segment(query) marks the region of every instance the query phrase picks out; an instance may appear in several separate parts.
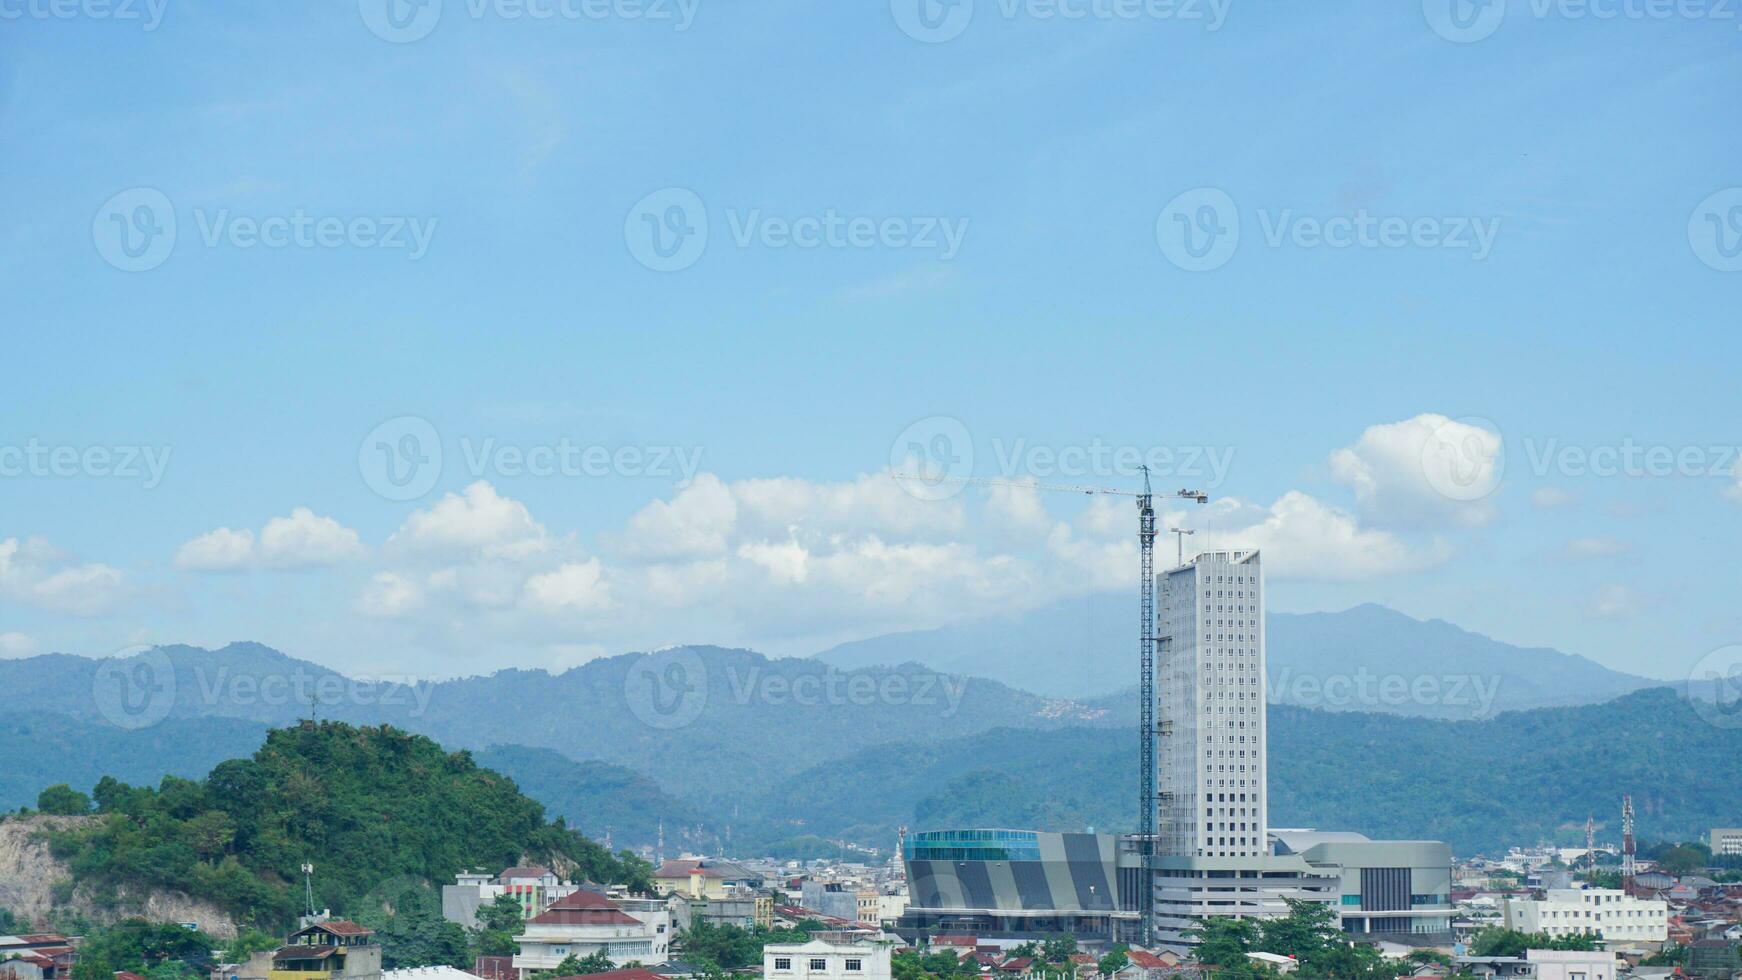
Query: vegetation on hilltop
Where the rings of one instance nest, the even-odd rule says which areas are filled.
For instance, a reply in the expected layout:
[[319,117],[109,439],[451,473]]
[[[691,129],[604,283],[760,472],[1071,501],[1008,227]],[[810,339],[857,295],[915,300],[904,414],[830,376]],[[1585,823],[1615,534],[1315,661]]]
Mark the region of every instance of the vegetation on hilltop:
[[134,787],[105,776],[91,793],[100,819],[89,825],[50,832],[51,851],[71,866],[75,882],[102,901],[117,901],[121,886],[181,891],[214,902],[243,922],[281,929],[301,906],[301,865],[315,865],[315,902],[343,914],[365,914],[406,895],[406,885],[448,882],[462,868],[508,866],[528,860],[549,862],[579,877],[649,890],[651,868],[628,854],[615,855],[558,821],[546,821],[543,806],[521,794],[512,780],[477,765],[467,752],[449,754],[428,738],[385,727],[360,727],[327,721],[274,730],[253,757],[222,762],[202,781],[166,776],[157,788]]

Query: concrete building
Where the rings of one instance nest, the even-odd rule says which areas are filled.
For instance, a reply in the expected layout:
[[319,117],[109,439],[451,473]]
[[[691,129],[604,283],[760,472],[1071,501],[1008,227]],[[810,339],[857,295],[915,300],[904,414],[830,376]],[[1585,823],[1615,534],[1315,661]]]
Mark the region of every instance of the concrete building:
[[348,920],[327,919],[307,925],[288,937],[286,943],[275,951],[254,954],[242,975],[253,977],[263,976],[268,980],[382,980],[382,952],[373,931]]
[[943,933],[1005,939],[1041,938],[1068,932],[1087,942],[1126,941],[1134,935],[1139,924],[1135,890],[1141,877],[1140,855],[1111,834],[1074,834],[1007,829],[974,829],[925,832],[909,835],[902,844],[908,883],[908,906],[899,919],[896,931],[906,938]]
[[482,872],[463,872],[456,876],[456,883],[442,886],[442,906],[444,918],[468,928],[477,927],[477,909],[492,903],[505,894],[514,896],[520,905],[523,919],[534,917],[559,899],[580,890],[582,886],[562,882],[550,869],[541,867],[513,867],[494,875]]
[[1157,669],[1160,777],[1157,825],[1161,853],[1178,857],[1261,857],[1267,853],[1265,658],[1262,565],[1257,551],[1207,552],[1159,576],[1157,595],[1158,632],[1163,650]]
[[1598,935],[1610,946],[1633,943],[1664,943],[1668,938],[1668,904],[1662,900],[1636,898],[1618,889],[1574,888],[1547,890],[1542,899],[1509,897],[1504,904],[1504,921],[1507,928],[1529,933],[1543,933],[1555,937],[1575,934]]
[[1525,960],[1534,967],[1534,980],[1616,980],[1620,966],[1617,956],[1613,953],[1545,950],[1530,949],[1525,951]]
[[763,972],[764,980],[890,980],[892,951],[895,943],[891,938],[872,932],[816,932],[808,942],[791,944],[770,944],[764,947]]
[[1709,843],[1713,856],[1742,855],[1742,828],[1713,828],[1710,833]]
[[1315,869],[1338,877],[1336,910],[1343,930],[1358,935],[1374,935],[1389,939],[1408,937],[1421,941],[1450,941],[1455,906],[1451,899],[1451,855],[1449,845],[1435,841],[1374,841],[1358,833],[1297,830],[1276,830],[1270,835],[1276,855],[1298,854]]
[[692,898],[723,898],[742,890],[756,891],[765,887],[764,875],[735,862],[691,857],[665,861],[653,874],[654,883],[663,893],[683,895]]
[[524,972],[554,969],[570,956],[584,958],[603,951],[615,965],[663,963],[668,957],[671,934],[671,913],[664,900],[612,899],[593,891],[577,891],[553,903],[548,909],[526,921],[525,932],[514,939],[520,951],[513,957],[513,967]]
[[1159,763],[1156,852],[1146,871],[1138,839],[1006,830],[961,830],[916,834],[904,843],[910,906],[898,925],[904,936],[937,931],[1020,938],[1067,931],[1088,942],[1128,941],[1140,933],[1139,906],[1144,887],[1152,890],[1155,941],[1163,948],[1182,952],[1194,942],[1187,934],[1206,916],[1269,917],[1288,914],[1287,899],[1328,904],[1346,931],[1416,945],[1450,943],[1452,936],[1450,847],[1434,841],[1373,841],[1361,835],[1268,830],[1263,569],[1259,551],[1208,551],[1158,576],[1157,757]]

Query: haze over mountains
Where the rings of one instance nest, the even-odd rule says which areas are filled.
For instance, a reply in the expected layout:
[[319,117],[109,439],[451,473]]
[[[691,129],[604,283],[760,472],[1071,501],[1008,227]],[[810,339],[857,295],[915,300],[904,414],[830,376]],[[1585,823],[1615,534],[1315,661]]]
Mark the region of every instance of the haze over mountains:
[[[728,833],[739,847],[788,848],[814,836],[887,847],[895,827],[973,823],[1126,829],[1134,810],[1136,698],[1130,687],[1100,696],[1048,697],[960,670],[977,666],[1002,676],[1058,681],[1078,664],[1112,681],[1131,644],[1080,657],[1045,652],[1073,616],[1065,609],[1014,624],[890,637],[829,651],[824,659],[769,659],[749,651],[704,646],[599,659],[559,674],[518,670],[431,684],[355,680],[252,642],[220,648],[163,647],[121,662],[54,655],[0,662],[0,682],[26,710],[0,722],[0,757],[23,760],[0,771],[0,806],[29,805],[42,786],[63,781],[85,790],[101,775],[152,784],[164,773],[193,777],[258,746],[266,730],[311,717],[403,727],[473,753],[579,828],[623,846],[650,844],[662,819],[671,845],[717,852]],[[1742,809],[1742,788],[1713,784],[1700,774],[1742,754],[1742,731],[1710,725],[1669,690],[1637,691],[1650,683],[1562,653],[1506,646],[1441,622],[1424,623],[1380,607],[1363,606],[1342,613],[1271,617],[1272,684],[1296,701],[1312,691],[1293,682],[1314,677],[1323,711],[1273,705],[1271,732],[1277,825],[1322,825],[1392,836],[1445,836],[1461,853],[1577,833],[1585,818],[1626,790],[1659,822],[1641,833],[1685,833]],[[1663,751],[1657,765],[1627,768],[1601,742],[1604,712],[1626,714],[1644,751]],[[1331,678],[1432,678],[1395,701],[1380,683],[1330,698]],[[1579,753],[1610,759],[1604,766],[1572,766]],[[1543,776],[1545,752],[1570,764]],[[1689,769],[1663,764],[1671,744]]]
[[[1333,678],[1466,676],[1469,692],[1490,691],[1493,710],[1593,703],[1664,682],[1611,670],[1592,660],[1546,648],[1523,648],[1500,642],[1440,620],[1421,621],[1380,605],[1364,604],[1342,612],[1300,614],[1270,613],[1266,619],[1271,701],[1329,709],[1365,710],[1453,718],[1474,716],[1466,707],[1429,700],[1326,696],[1325,684]],[[1014,618],[955,625],[935,630],[893,634],[837,646],[817,654],[818,659],[847,668],[919,662],[940,670],[983,677],[1061,697],[1096,698],[1133,687],[1136,682],[1135,601],[1131,597],[1101,594],[1077,602],[1057,604]]]

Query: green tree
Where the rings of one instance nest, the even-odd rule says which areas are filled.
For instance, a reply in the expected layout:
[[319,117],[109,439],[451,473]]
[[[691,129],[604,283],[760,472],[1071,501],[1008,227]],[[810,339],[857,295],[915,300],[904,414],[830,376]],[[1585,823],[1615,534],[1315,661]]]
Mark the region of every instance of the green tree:
[[65,784],[57,784],[46,788],[38,794],[37,809],[43,813],[54,815],[83,815],[90,812],[92,803],[89,797]]
[[1071,956],[1077,953],[1078,949],[1076,938],[1068,933],[1059,936],[1048,938],[1040,946],[1041,957],[1046,963],[1059,964],[1066,963]]
[[203,933],[173,924],[152,923],[141,919],[129,919],[107,928],[100,928],[87,933],[73,971],[73,980],[112,980],[114,972],[123,970],[144,973],[173,961],[202,960],[208,958],[215,945],[213,940]]
[[474,955],[505,956],[514,954],[518,949],[513,939],[524,931],[524,920],[522,906],[514,895],[504,894],[499,896],[490,904],[480,907],[477,913],[478,927],[471,932],[471,941]]
[[1097,971],[1104,976],[1110,976],[1126,966],[1129,962],[1126,945],[1121,944],[1115,946],[1097,962]]

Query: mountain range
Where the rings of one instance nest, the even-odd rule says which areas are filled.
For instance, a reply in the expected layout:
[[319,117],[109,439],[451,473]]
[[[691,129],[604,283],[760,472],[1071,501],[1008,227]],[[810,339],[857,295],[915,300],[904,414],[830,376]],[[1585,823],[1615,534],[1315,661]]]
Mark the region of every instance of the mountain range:
[[[1464,677],[1472,695],[1479,686],[1493,711],[1599,702],[1663,682],[1615,671],[1584,657],[1550,649],[1517,647],[1439,620],[1422,621],[1379,605],[1365,604],[1340,612],[1266,615],[1266,634],[1271,701],[1332,710],[1357,710],[1451,718],[1480,718],[1463,705],[1336,693],[1339,677],[1356,686],[1362,677],[1432,678]],[[1134,687],[1136,675],[1136,599],[1102,594],[1008,618],[968,623],[933,630],[892,634],[840,645],[816,654],[818,659],[847,669],[918,661],[939,670],[987,678],[1060,697],[1094,699]]]
[[[429,736],[508,776],[570,825],[623,846],[651,845],[663,826],[669,848],[718,851],[728,835],[738,847],[798,851],[841,840],[887,847],[896,827],[971,823],[1128,829],[1135,772],[1135,691],[1048,697],[959,669],[977,666],[1009,678],[1046,659],[1036,638],[1009,664],[966,642],[946,661],[936,631],[901,649],[892,637],[810,658],[770,659],[747,650],[695,647],[595,660],[559,674],[521,670],[413,686],[353,679],[252,642],[220,648],[160,647],[120,662],[51,655],[0,662],[0,682],[27,711],[0,723],[0,756],[25,761],[0,770],[0,806],[29,805],[40,787],[59,781],[86,789],[102,774],[149,784],[166,773],[195,778],[216,762],[257,749],[267,730],[308,718],[391,725]],[[1742,733],[1703,724],[1671,690],[1638,690],[1652,683],[1564,653],[1510,647],[1441,622],[1421,622],[1374,605],[1339,613],[1271,617],[1272,682],[1302,701],[1304,676],[1319,683],[1318,711],[1287,703],[1271,705],[1273,825],[1325,825],[1390,836],[1447,836],[1462,853],[1561,835],[1629,790],[1681,834],[1742,811],[1742,802],[1679,762],[1742,755]],[[1688,745],[1676,765],[1640,765],[1623,775],[1612,771],[1618,730],[1630,746]],[[1389,696],[1386,677],[1432,680],[1431,690],[1405,685],[1401,702]],[[1567,779],[1533,760],[1584,760]],[[1327,696],[1338,677],[1348,680],[1338,700]],[[1624,715],[1637,730],[1602,721]]]

